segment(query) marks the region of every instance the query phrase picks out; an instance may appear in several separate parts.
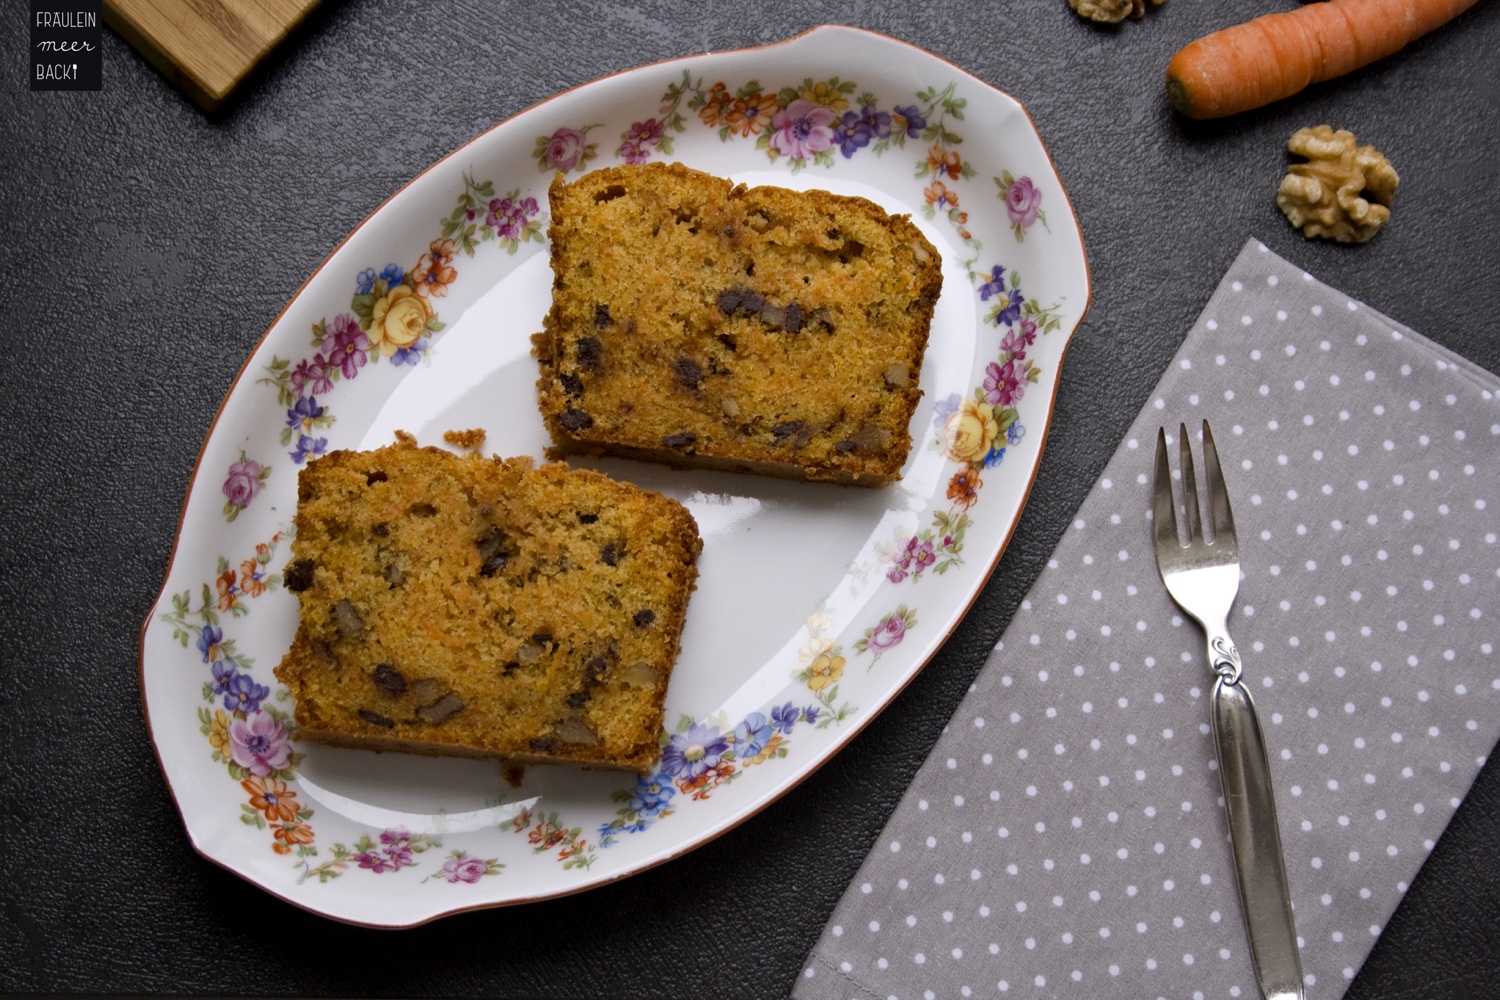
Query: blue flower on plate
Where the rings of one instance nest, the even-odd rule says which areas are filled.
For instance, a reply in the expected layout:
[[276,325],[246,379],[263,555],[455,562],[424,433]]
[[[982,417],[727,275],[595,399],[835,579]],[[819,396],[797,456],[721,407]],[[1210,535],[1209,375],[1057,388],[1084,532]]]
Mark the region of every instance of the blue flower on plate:
[[754,758],[763,751],[773,735],[773,726],[761,712],[749,713],[734,731],[735,751],[741,761]]
[[993,448],[986,454],[983,460],[983,467],[987,469],[997,466],[1003,461],[1006,449],[1003,447],[998,449]]
[[403,283],[405,278],[405,270],[398,264],[393,262],[386,265],[379,275],[379,280],[385,281],[388,288],[393,288]]
[[423,354],[430,345],[430,338],[423,337],[414,342],[410,347],[397,349],[390,358],[392,366],[416,365],[421,361]]
[[1013,423],[1007,432],[1007,441],[1012,446],[1018,445],[1026,433],[1024,425],[1018,423]]
[[243,711],[246,715],[258,711],[262,701],[270,695],[269,687],[257,684],[248,674],[233,672],[233,676],[228,678],[224,686],[223,702],[226,709]]
[[994,295],[1002,294],[1004,290],[1003,276],[1005,269],[1002,265],[994,265],[991,270],[991,279],[980,286],[979,293],[982,301],[986,301]]
[[216,658],[217,647],[223,640],[222,629],[217,626],[210,625],[204,627],[200,634],[196,644],[198,649],[202,654],[204,664]]
[[996,325],[1012,325],[1019,319],[1021,307],[1024,299],[1019,289],[1011,289],[1006,306],[997,313],[995,320]]
[[666,808],[676,793],[670,782],[663,779],[660,773],[638,779],[634,792],[627,804],[630,810],[639,815],[654,816]]
[[802,710],[789,701],[783,705],[772,709],[771,716],[771,723],[777,731],[785,734],[790,733],[801,717]]
[[321,437],[315,439],[307,435],[300,435],[298,440],[297,449],[289,454],[295,463],[300,465],[310,457],[315,457],[323,454],[327,446],[327,438]]

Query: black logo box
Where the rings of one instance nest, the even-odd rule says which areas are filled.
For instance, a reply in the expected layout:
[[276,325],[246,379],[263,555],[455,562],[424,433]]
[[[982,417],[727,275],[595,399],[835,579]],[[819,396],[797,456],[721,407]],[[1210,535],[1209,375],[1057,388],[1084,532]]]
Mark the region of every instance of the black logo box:
[[102,89],[102,0],[31,0],[29,18],[30,53],[28,70],[31,91],[96,91]]

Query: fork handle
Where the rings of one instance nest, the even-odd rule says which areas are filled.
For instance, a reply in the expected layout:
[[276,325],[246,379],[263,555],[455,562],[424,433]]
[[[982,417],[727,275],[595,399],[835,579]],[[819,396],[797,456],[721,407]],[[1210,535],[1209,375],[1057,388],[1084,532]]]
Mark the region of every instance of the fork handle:
[[1246,686],[1221,672],[1212,692],[1212,723],[1242,907],[1246,920],[1253,959],[1262,994],[1269,1000],[1304,1000],[1303,979],[1263,732]]

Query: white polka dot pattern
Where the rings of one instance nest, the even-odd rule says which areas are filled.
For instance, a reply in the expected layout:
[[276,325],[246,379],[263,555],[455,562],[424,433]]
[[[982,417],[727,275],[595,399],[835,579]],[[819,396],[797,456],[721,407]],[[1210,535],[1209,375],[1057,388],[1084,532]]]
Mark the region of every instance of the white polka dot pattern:
[[1241,541],[1242,584],[1230,623],[1266,731],[1308,990],[1321,998],[1342,994],[1500,734],[1500,522],[1500,380],[1306,275],[1252,240],[1230,270],[917,777],[808,960],[794,990],[796,998],[945,997],[1257,997],[1237,895],[1208,719],[1209,673],[1198,628],[1172,605],[1156,574],[1147,512],[1156,427],[1211,420],[1225,466]]

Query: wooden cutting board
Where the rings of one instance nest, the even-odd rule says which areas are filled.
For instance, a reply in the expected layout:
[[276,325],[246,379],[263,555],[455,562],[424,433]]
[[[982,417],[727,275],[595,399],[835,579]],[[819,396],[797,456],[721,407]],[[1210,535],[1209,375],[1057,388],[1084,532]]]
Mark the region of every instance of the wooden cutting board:
[[103,0],[104,20],[204,109],[212,111],[303,18],[321,0]]

